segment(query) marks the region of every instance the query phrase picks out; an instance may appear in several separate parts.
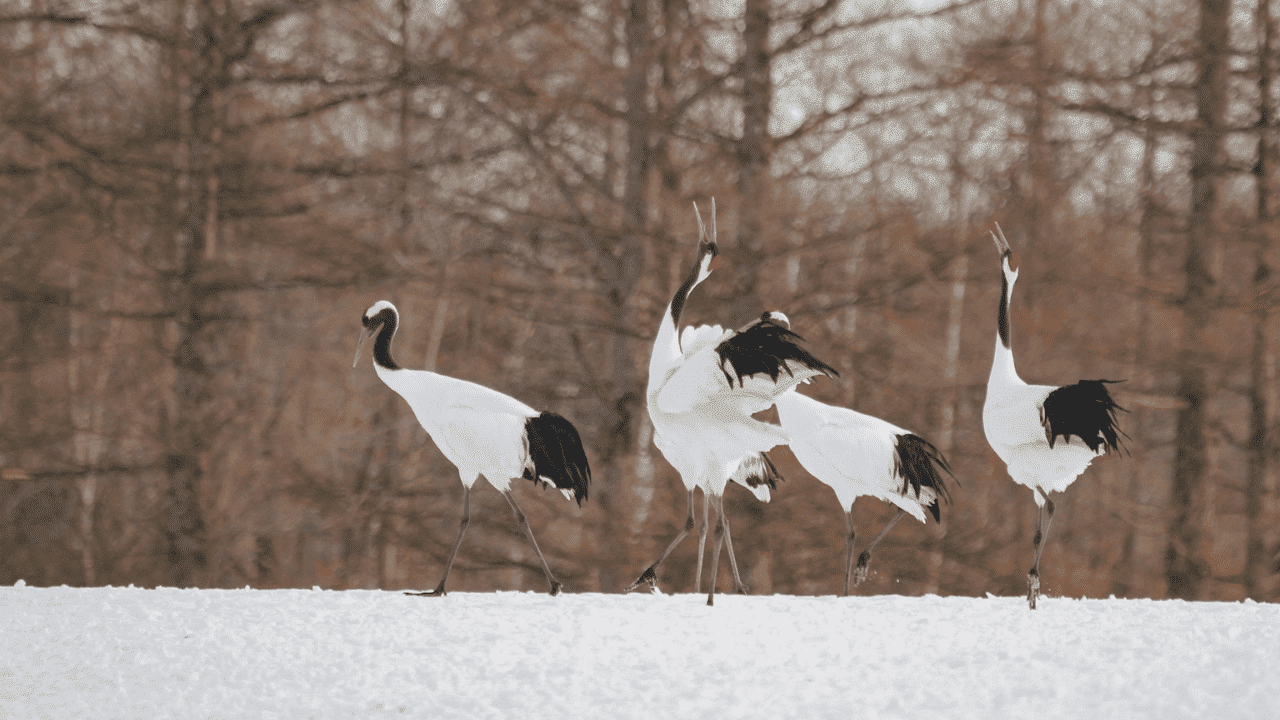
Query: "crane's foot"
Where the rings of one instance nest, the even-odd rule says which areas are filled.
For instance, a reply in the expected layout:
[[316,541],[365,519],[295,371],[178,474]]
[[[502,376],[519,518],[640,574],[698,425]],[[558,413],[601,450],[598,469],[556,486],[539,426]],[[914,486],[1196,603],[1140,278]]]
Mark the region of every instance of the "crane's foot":
[[739,595],[749,595],[749,588],[744,584],[740,584],[735,587],[735,593]]
[[859,557],[853,573],[853,583],[856,588],[858,586],[867,579],[869,572],[868,566],[870,557],[868,553],[864,552]]
[[404,592],[404,594],[408,596],[425,597],[442,597],[447,594],[442,584],[433,590],[421,592]]
[[552,580],[550,584],[550,596],[556,596],[560,593],[562,585],[558,580]]
[[658,592],[655,568],[651,566],[645,570],[639,578],[624,589],[623,593],[628,593],[634,590],[643,583],[648,583],[651,591]]
[[1036,609],[1040,586],[1040,579],[1038,575],[1038,571],[1033,568],[1028,574],[1028,598],[1029,608],[1032,610]]

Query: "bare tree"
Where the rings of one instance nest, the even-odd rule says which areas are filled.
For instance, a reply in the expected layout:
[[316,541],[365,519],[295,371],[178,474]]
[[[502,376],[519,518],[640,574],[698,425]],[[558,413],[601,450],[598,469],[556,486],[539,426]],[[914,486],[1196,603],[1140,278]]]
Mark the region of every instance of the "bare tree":
[[1205,432],[1207,404],[1210,396],[1208,372],[1201,350],[1213,300],[1210,292],[1215,282],[1207,264],[1216,232],[1214,220],[1221,163],[1219,156],[1227,97],[1228,3],[1217,0],[1201,0],[1198,35],[1196,93],[1197,125],[1191,133],[1191,198],[1184,267],[1186,285],[1182,305],[1186,325],[1177,358],[1178,394],[1186,404],[1178,413],[1175,442],[1177,449],[1173,470],[1173,511],[1167,555],[1168,596],[1190,600],[1199,597],[1201,584],[1209,572],[1202,555],[1199,498],[1209,464]]

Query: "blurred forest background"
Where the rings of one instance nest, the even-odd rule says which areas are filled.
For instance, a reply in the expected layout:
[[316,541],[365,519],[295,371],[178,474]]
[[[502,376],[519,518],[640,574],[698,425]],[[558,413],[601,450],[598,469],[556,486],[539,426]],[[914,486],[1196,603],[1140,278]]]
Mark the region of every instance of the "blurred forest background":
[[[1000,269],[989,231],[998,220],[1023,259],[1013,304],[1013,341],[1022,377],[1035,383],[1114,378],[1130,455],[1101,458],[1061,497],[1044,564],[1049,595],[1280,600],[1277,271],[1280,252],[1280,3],[1267,0],[731,0],[8,0],[0,5],[0,583],[230,587],[428,588],[435,583],[457,526],[463,488],[402,400],[378,381],[367,354],[351,369],[361,313],[379,298],[400,306],[399,362],[480,382],[571,419],[583,433],[595,479],[582,510],[555,493],[514,485],[550,563],[570,591],[618,591],[653,560],[684,519],[684,488],[654,445],[643,398],[651,339],[697,243],[691,202],[717,198],[723,266],[692,296],[685,321],[737,325],[766,308],[779,309],[842,378],[817,382],[806,392],[913,429],[947,452],[960,483],[940,526],[903,522],[883,542],[862,593],[1024,594],[1036,513],[1030,492],[1013,483],[982,435],[981,412],[995,338]],[[772,454],[787,480],[765,506],[737,487],[726,498],[744,578],[756,593],[830,594],[839,590],[844,527],[834,496],[781,448]],[[536,561],[498,493],[481,486],[450,590],[545,589]],[[692,590],[692,539],[663,566],[664,591]],[[863,539],[892,515],[888,505],[863,499],[854,512]]]

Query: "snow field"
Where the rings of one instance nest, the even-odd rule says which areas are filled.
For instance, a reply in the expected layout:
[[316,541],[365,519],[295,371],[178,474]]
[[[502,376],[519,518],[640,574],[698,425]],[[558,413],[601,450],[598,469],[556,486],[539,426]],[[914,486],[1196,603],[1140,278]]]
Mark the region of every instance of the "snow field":
[[1045,598],[1033,613],[1021,598],[719,596],[711,609],[702,595],[455,593],[443,598],[418,598],[380,591],[0,588],[0,718],[700,718],[1280,718],[1280,605]]

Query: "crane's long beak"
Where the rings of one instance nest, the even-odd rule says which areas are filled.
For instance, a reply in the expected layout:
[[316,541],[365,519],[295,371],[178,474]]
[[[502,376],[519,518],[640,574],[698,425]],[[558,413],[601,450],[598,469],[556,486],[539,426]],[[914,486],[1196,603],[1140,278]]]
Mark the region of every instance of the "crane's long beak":
[[995,223],[996,229],[999,233],[995,232],[990,233],[1001,255],[1002,256],[1012,251],[1003,232],[998,223]]
[[360,333],[359,340],[357,346],[353,363],[353,368],[357,367],[360,357],[362,346],[366,339],[371,336],[370,330],[362,327]]
[[1019,267],[1020,259],[1017,253],[1012,250],[1003,232],[998,223],[996,223],[996,232],[991,233],[993,238],[1001,255],[1002,260],[1008,267],[1009,271],[1016,273]]
[[[698,229],[699,251],[698,255],[699,259],[709,254],[714,264],[719,254],[717,239],[715,209],[715,199],[711,198],[711,228],[709,234],[702,219],[696,202],[693,203]],[[708,270],[712,269],[712,265],[708,265]]]

